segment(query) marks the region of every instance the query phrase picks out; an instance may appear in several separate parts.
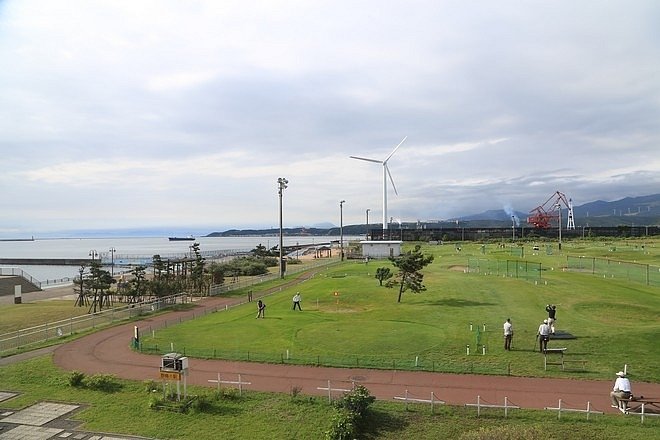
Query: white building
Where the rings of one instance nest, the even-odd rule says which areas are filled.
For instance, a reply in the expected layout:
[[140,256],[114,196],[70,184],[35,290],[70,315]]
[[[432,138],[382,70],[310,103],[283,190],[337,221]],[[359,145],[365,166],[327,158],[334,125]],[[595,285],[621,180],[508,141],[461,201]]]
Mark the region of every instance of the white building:
[[401,247],[402,241],[359,241],[362,248],[362,254],[364,257],[375,258],[381,258],[398,257],[401,253]]

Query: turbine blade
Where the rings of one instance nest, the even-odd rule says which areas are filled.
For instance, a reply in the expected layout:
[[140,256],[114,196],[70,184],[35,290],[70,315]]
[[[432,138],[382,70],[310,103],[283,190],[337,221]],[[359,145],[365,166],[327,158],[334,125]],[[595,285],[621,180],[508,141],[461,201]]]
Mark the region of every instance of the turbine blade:
[[396,195],[398,195],[398,193],[394,182],[388,166],[386,165],[388,164],[384,164],[384,166],[386,170],[389,177],[391,183]]
[[383,162],[386,163],[394,154],[398,149],[405,141],[407,138],[407,136],[405,136],[402,141],[398,144],[390,154]]
[[360,160],[377,163],[382,164],[383,162],[378,160],[366,158],[359,157],[353,156],[348,156],[351,158],[355,159]]

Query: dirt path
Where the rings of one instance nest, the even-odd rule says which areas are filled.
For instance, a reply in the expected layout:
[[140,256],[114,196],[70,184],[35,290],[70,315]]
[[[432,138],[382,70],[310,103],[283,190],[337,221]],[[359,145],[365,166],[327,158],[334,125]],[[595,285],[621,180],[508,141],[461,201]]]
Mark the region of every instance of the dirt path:
[[[410,397],[428,399],[434,393],[436,398],[453,405],[475,403],[478,395],[486,403],[503,404],[506,396],[511,404],[526,408],[557,407],[560,398],[564,407],[584,409],[589,401],[594,409],[607,412],[617,412],[610,407],[609,394],[613,381],[599,381],[446,374],[440,373],[316,367],[264,364],[228,361],[190,359],[189,384],[204,386],[217,386],[207,381],[216,379],[219,373],[223,380],[237,380],[240,373],[242,381],[251,382],[244,388],[264,391],[289,393],[294,387],[309,395],[327,395],[327,391],[317,389],[326,386],[330,380],[332,388],[350,388],[352,381],[365,385],[377,399],[389,400],[409,392]],[[66,370],[78,370],[88,374],[107,373],[133,380],[159,379],[160,356],[140,354],[131,350],[130,344],[134,326],[153,327],[164,321],[199,313],[201,308],[214,309],[243,302],[242,298],[215,298],[202,299],[194,310],[174,312],[103,330],[57,347],[53,355],[55,364]],[[660,397],[660,384],[634,383],[634,391],[645,396]],[[314,275],[307,272],[286,285],[298,283]],[[255,292],[254,299],[279,290],[280,286],[267,291]]]

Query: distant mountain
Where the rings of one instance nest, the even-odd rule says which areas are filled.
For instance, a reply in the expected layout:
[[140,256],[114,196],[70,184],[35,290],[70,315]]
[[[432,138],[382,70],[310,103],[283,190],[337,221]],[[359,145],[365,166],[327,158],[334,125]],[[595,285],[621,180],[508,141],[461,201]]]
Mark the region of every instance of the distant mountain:
[[[619,226],[623,225],[645,226],[660,225],[660,194],[635,197],[627,197],[619,200],[608,202],[599,200],[574,207],[574,219],[576,226]],[[395,224],[393,228],[413,229],[418,228],[448,228],[463,227],[467,228],[512,227],[511,215],[517,217],[520,226],[531,227],[526,221],[529,213],[502,209],[492,209],[484,212],[436,222],[422,222]],[[283,233],[289,236],[340,236],[340,228],[330,223],[322,223],[309,228],[302,227],[294,228],[284,228]],[[223,232],[214,232],[207,235],[212,237],[233,236],[268,236],[279,235],[279,229],[272,228],[268,229],[230,230]],[[381,224],[343,225],[343,235],[352,236],[364,235],[371,229],[378,229]],[[562,224],[566,222],[566,209],[563,209]]]
[[[582,225],[597,226],[642,225],[660,225],[660,194],[635,197],[628,197],[618,200],[609,202],[600,200],[573,207],[576,226]],[[459,217],[459,223],[464,221],[466,227],[511,226],[511,214],[503,209],[499,210],[490,210],[477,214]],[[525,225],[529,213],[514,212],[521,221],[521,225]],[[565,217],[566,209],[562,209]]]

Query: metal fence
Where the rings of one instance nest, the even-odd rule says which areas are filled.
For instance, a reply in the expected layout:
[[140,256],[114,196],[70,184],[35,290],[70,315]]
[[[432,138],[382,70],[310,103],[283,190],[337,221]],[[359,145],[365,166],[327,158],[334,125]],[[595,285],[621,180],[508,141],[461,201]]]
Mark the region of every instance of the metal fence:
[[523,260],[506,260],[488,259],[468,258],[468,273],[474,273],[486,275],[492,275],[526,279],[527,280],[541,280],[542,274],[542,264]]
[[660,267],[647,264],[614,260],[603,258],[579,256],[567,256],[567,269],[579,272],[583,272],[608,278],[621,279],[653,286],[660,287]]
[[[232,280],[227,280],[222,284],[211,285],[209,289],[209,295],[213,296],[238,289],[245,288],[269,281],[275,280],[279,278],[279,273],[271,273],[260,276],[246,277],[242,279]],[[300,264],[286,264],[286,276],[294,275],[312,269],[329,265],[338,262],[338,258],[322,258],[315,259],[310,262],[304,262]]]
[[142,315],[148,314],[167,307],[188,302],[189,296],[183,293],[171,296],[113,308],[90,314],[71,318],[15,331],[0,335],[0,354],[17,350],[32,345],[47,342],[92,329],[110,325],[116,322],[130,319]]

